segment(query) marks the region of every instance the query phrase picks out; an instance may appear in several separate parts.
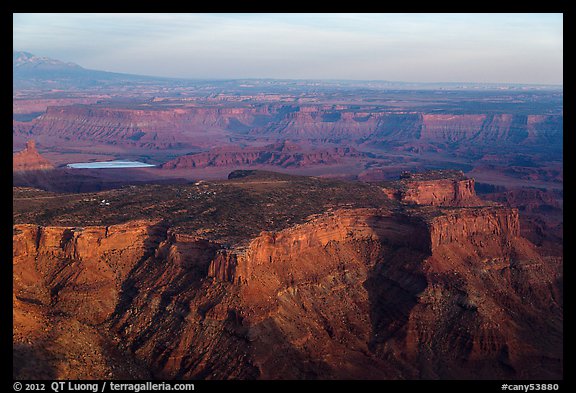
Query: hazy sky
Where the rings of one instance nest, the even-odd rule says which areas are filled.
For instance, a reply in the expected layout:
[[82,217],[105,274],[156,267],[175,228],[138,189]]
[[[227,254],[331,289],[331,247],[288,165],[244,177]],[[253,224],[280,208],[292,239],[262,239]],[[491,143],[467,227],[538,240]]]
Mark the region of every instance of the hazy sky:
[[563,84],[563,19],[562,14],[13,14],[13,48],[76,63],[86,68],[148,75],[195,78],[267,78],[380,80],[426,82],[486,82]]

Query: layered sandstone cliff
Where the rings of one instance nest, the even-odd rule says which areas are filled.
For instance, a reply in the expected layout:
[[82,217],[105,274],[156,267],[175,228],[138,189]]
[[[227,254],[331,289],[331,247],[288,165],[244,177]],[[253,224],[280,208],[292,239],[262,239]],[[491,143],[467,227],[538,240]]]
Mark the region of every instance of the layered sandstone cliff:
[[439,246],[452,243],[463,244],[469,243],[484,246],[483,241],[497,242],[496,243],[498,249],[503,244],[508,244],[512,238],[520,237],[518,209],[498,207],[481,207],[479,208],[468,208],[453,210],[443,211],[443,214],[435,217],[430,220],[430,243],[433,251]]
[[433,210],[396,212],[386,209],[341,209],[311,217],[306,222],[275,232],[265,232],[233,248],[166,228],[161,222],[140,221],[106,227],[71,228],[18,225],[14,227],[14,277],[15,301],[41,309],[51,307],[90,326],[106,326],[119,341],[119,350],[148,365],[157,377],[222,379],[333,378],[409,379],[414,378],[557,378],[561,373],[561,310],[553,288],[558,277],[526,241],[518,236],[518,216],[515,210],[494,207],[480,208],[440,209],[429,207]]
[[150,222],[135,221],[124,224],[105,227],[45,227],[34,225],[18,225],[14,227],[13,254],[15,294],[19,298],[34,299],[42,304],[49,305],[59,311],[68,313],[83,322],[94,324],[103,322],[116,307],[121,286],[131,269],[150,252],[150,244],[154,244],[154,238],[150,239],[154,228]]
[[25,149],[17,153],[13,154],[13,171],[21,172],[22,171],[47,170],[54,168],[54,165],[49,161],[40,155],[36,149],[34,140],[28,140]]
[[405,203],[412,204],[439,206],[452,206],[456,207],[471,206],[481,206],[487,204],[479,199],[476,194],[474,187],[475,182],[474,179],[466,178],[462,172],[458,171],[452,171],[443,170],[439,171],[430,171],[416,174],[406,173],[402,175],[400,180],[383,189],[384,192],[391,198]]
[[[13,131],[18,133],[29,132],[42,136],[44,140],[68,139],[68,143],[87,141],[108,144],[119,144],[145,148],[175,148],[183,144],[196,144],[202,146],[221,140],[222,134],[231,127],[244,133],[257,118],[271,116],[266,109],[248,107],[234,108],[206,107],[163,108],[137,107],[120,108],[116,106],[86,105],[78,105],[48,107],[45,113],[30,123],[27,129],[23,123]],[[212,138],[205,138],[208,131]]]
[[399,113],[386,111],[382,106],[368,106],[358,109],[352,106],[311,105],[301,106],[282,104],[237,104],[233,107],[214,104],[203,106],[153,107],[148,103],[144,105],[121,107],[114,105],[76,105],[48,107],[46,113],[30,122],[14,124],[15,137],[26,135],[41,136],[43,141],[66,139],[68,143],[80,141],[129,145],[145,148],[173,148],[183,145],[213,146],[215,142],[224,143],[229,141],[228,136],[247,134],[270,141],[286,139],[362,143],[392,147],[405,145],[412,149],[418,149],[420,145],[431,149],[446,148],[458,144],[477,147],[498,145],[503,146],[524,145],[556,150],[562,147],[563,119],[561,115],[465,114],[432,114],[417,112]]
[[464,180],[451,180],[406,182],[406,191],[401,193],[400,199],[402,202],[439,206],[456,206],[477,205],[481,203],[476,197],[474,191],[474,179],[466,179]]

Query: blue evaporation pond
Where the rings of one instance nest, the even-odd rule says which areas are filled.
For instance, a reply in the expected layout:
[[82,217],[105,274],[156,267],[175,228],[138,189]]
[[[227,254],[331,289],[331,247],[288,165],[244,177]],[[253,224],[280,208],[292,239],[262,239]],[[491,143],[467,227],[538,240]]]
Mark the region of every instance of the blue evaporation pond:
[[133,168],[150,167],[154,167],[155,165],[148,164],[141,162],[135,161],[117,160],[112,161],[98,162],[76,163],[67,164],[67,167],[71,168],[82,169],[93,169],[116,168]]

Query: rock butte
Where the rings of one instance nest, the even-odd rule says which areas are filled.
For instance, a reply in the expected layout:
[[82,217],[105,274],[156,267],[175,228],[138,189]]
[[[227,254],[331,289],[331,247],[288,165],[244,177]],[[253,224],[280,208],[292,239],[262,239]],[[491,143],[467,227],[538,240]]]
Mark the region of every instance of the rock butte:
[[474,179],[467,179],[461,171],[455,171],[443,170],[441,171],[429,171],[425,175],[406,173],[402,174],[400,181],[393,183],[392,187],[383,189],[390,198],[406,203],[439,206],[481,206],[487,203],[479,199],[476,195],[474,187]]
[[[134,220],[112,225],[79,227],[16,224],[13,237],[15,358],[44,357],[52,368],[36,378],[79,376],[69,366],[70,359],[58,358],[59,344],[49,344],[52,336],[67,341],[61,330],[63,319],[76,325],[76,337],[93,337],[94,355],[85,355],[72,345],[69,351],[85,365],[92,364],[93,378],[137,378],[148,373],[156,378],[247,379],[554,379],[562,377],[562,340],[561,271],[538,254],[535,247],[520,235],[518,210],[491,203],[481,204],[468,180],[451,173],[436,173],[426,177],[406,177],[381,192],[392,196],[390,207],[336,207],[275,231],[264,231],[231,244],[169,226],[164,220]],[[245,187],[256,187],[265,179],[247,171],[230,177]],[[26,334],[34,324],[46,330],[26,345]],[[15,376],[34,372],[26,364],[15,362]],[[112,361],[118,368],[107,366],[101,359]]]
[[28,140],[25,149],[17,153],[13,154],[13,171],[20,172],[24,171],[45,170],[53,169],[54,165],[49,161],[40,155],[36,149],[34,140]]

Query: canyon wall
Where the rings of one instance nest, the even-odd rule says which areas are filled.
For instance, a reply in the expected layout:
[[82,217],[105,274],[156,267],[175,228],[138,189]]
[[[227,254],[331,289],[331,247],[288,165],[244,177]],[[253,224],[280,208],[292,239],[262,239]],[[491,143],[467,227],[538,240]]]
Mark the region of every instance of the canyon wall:
[[119,144],[145,148],[175,148],[187,143],[205,145],[207,133],[216,138],[230,128],[243,132],[248,128],[245,124],[258,123],[258,119],[270,117],[265,108],[238,108],[198,107],[176,108],[124,108],[77,104],[77,105],[48,107],[45,113],[28,124],[21,123],[13,130],[18,134],[27,132],[34,135],[38,135],[47,140],[51,138],[63,138],[70,142],[81,141],[92,141],[100,143]]
[[482,207],[480,208],[469,208],[459,209],[455,211],[444,211],[442,215],[435,217],[430,220],[430,242],[432,250],[434,250],[441,245],[453,243],[464,244],[472,242],[474,244],[481,241],[500,242],[509,243],[510,239],[520,236],[518,209],[495,207]]
[[135,221],[124,224],[105,227],[42,227],[34,225],[16,225],[14,229],[13,252],[14,276],[14,285],[16,296],[51,305],[56,309],[73,315],[81,321],[89,323],[101,323],[113,312],[119,299],[119,293],[122,285],[131,269],[148,254],[155,242],[156,230],[152,223],[141,221]]
[[474,189],[474,179],[455,180],[449,179],[445,180],[437,180],[410,182],[405,182],[405,190],[400,192],[399,196],[399,200],[403,202],[427,205],[442,206],[475,206],[483,204],[476,196]]
[[278,104],[259,104],[230,107],[210,106],[206,107],[186,106],[176,108],[126,107],[78,104],[74,105],[48,107],[46,113],[29,122],[18,122],[13,128],[14,136],[20,138],[24,135],[39,137],[46,143],[52,139],[65,139],[70,143],[76,141],[92,141],[100,143],[123,144],[145,148],[172,148],[193,144],[206,147],[215,146],[205,139],[207,135],[219,143],[229,142],[227,136],[247,135],[272,141],[282,139],[346,142],[409,144],[415,142],[429,144],[430,148],[439,143],[448,146],[459,143],[487,146],[496,143],[507,146],[522,145],[557,149],[562,147],[563,120],[561,115],[462,114],[389,113],[378,107],[357,109],[345,105],[334,108],[330,106],[298,106]]
[[[198,237],[177,233],[157,222],[140,221],[106,227],[69,228],[22,225],[14,226],[14,299],[31,307],[51,307],[90,326],[107,326],[121,350],[148,365],[156,377],[217,379],[350,378],[400,379],[409,378],[491,378],[558,377],[561,361],[558,357],[559,317],[557,299],[550,293],[555,277],[529,244],[518,236],[518,214],[512,209],[492,207],[477,209],[453,209],[431,217],[373,209],[343,209],[312,217],[305,223],[277,232],[264,232],[243,245],[229,248]],[[548,323],[549,336],[544,338],[530,326],[544,327]],[[537,295],[540,300],[526,301]]]
[[393,182],[388,186],[382,188],[383,192],[390,198],[404,203],[411,204],[451,207],[480,206],[488,204],[477,197],[475,189],[475,180],[471,178],[466,178],[463,172],[450,170],[437,170],[435,171],[428,171],[416,174],[408,173],[401,174],[399,181]]

